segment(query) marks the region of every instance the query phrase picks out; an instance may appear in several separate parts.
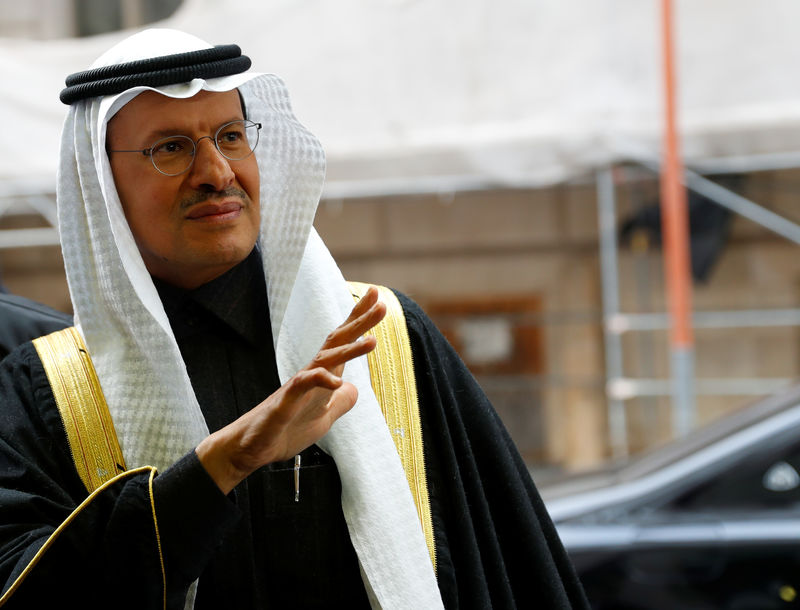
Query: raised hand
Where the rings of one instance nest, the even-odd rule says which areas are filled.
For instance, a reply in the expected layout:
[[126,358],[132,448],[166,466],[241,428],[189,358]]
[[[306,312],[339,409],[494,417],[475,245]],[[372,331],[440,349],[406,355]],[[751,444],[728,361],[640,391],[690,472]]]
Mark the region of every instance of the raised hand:
[[273,394],[238,419],[203,440],[195,450],[201,462],[222,491],[227,494],[241,481],[258,468],[269,463],[289,459],[324,436],[336,420],[352,408],[358,396],[356,388],[340,378],[346,362],[372,351],[375,346],[375,338],[362,336],[384,318],[386,312],[385,305],[378,301],[378,291],[372,286],[355,306],[346,320],[327,337],[320,350],[308,365],[299,371]]

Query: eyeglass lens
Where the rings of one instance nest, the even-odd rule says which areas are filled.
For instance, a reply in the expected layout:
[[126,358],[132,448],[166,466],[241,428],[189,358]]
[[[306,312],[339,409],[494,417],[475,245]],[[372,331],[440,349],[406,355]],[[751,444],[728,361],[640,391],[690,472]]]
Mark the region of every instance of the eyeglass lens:
[[[168,175],[177,175],[187,170],[193,162],[196,146],[196,142],[187,136],[177,135],[164,138],[156,142],[151,149],[151,157],[153,165],[161,172]],[[229,160],[242,160],[251,154],[258,142],[259,134],[259,125],[250,121],[234,121],[221,126],[217,131],[213,140],[218,151]]]

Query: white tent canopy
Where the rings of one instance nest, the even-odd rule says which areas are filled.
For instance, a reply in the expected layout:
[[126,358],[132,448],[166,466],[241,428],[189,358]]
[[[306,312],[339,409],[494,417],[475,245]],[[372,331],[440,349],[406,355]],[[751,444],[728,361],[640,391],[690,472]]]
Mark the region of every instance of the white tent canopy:
[[[156,26],[183,29],[215,44],[235,42],[252,58],[256,70],[277,73],[287,81],[297,116],[320,137],[328,153],[328,197],[373,193],[452,189],[492,185],[539,185],[563,180],[612,161],[659,155],[662,114],[659,0],[306,0],[187,0],[175,15]],[[800,80],[792,73],[800,63],[800,38],[796,35],[800,4],[793,0],[684,0],[676,2],[680,126],[687,163],[720,157],[788,153],[800,150]],[[104,50],[130,32],[95,37],[41,42],[0,39],[0,115],[6,136],[0,151],[0,194],[53,191],[57,162],[58,140],[65,109],[57,99],[66,74],[85,69]]]

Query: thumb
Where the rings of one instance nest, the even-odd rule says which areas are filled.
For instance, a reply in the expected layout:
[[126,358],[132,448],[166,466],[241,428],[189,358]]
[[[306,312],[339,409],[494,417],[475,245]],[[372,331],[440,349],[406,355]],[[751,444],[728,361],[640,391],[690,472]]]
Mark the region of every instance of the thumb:
[[333,392],[328,403],[329,416],[331,417],[331,423],[349,411],[355,404],[358,398],[358,390],[351,382],[343,382],[342,385]]

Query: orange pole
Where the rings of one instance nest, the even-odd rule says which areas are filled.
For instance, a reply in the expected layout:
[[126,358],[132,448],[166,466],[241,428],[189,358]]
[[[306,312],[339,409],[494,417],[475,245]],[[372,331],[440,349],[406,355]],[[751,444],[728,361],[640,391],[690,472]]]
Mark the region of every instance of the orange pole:
[[661,170],[661,205],[662,235],[668,307],[671,317],[671,343],[673,348],[686,350],[693,348],[693,334],[691,324],[691,295],[689,230],[687,193],[682,181],[684,170],[681,157],[679,139],[676,127],[676,86],[673,56],[673,17],[671,0],[662,0],[662,25],[665,110],[664,155]]

